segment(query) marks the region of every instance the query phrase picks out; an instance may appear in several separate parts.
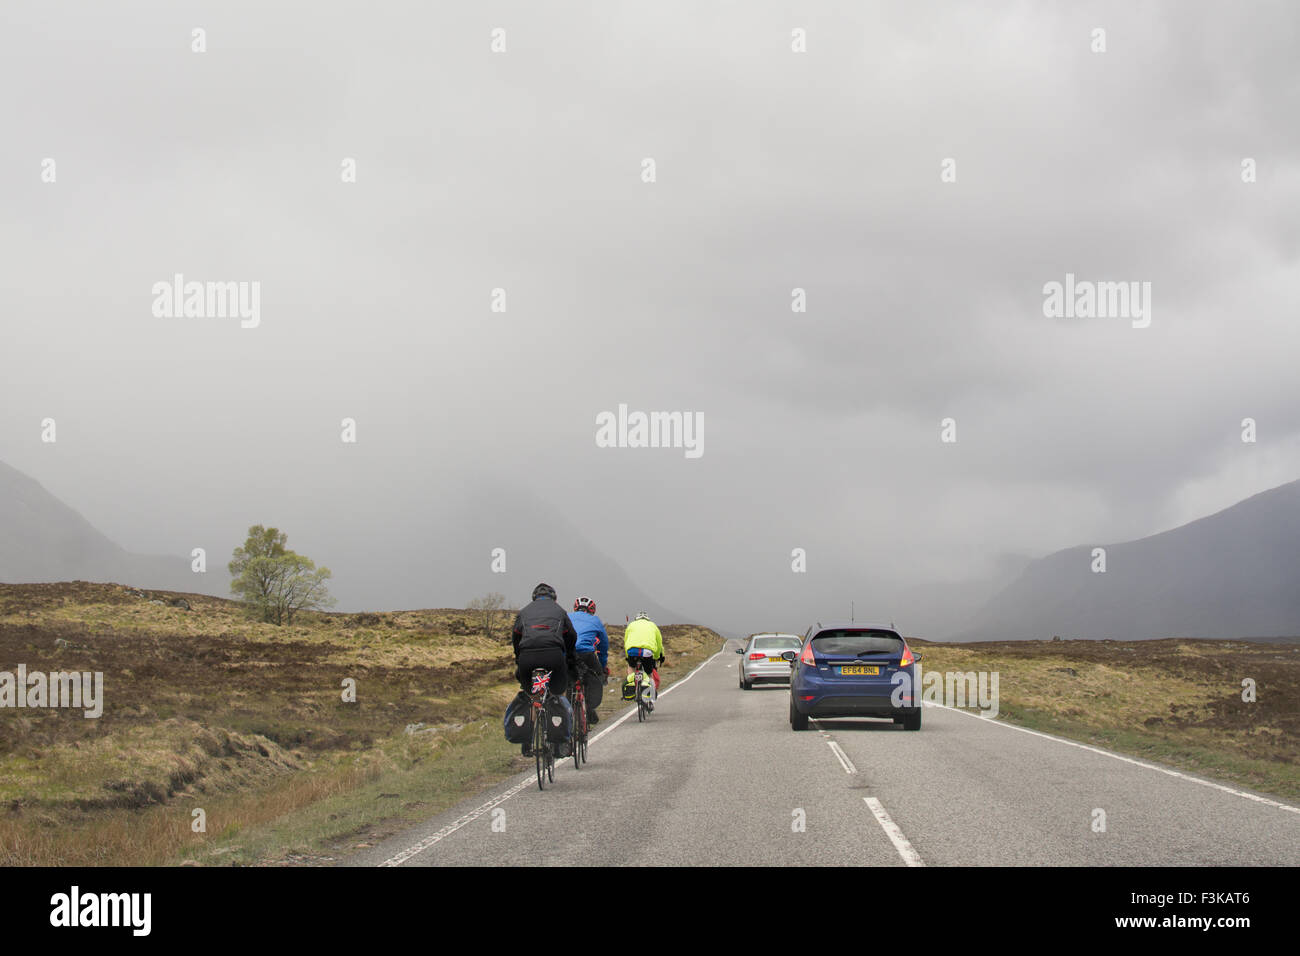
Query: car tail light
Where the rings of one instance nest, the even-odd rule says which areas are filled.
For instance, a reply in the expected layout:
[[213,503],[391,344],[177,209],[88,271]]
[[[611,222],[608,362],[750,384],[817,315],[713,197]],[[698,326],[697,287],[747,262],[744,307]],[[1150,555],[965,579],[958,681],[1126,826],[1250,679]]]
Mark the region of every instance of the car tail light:
[[802,663],[810,665],[815,665],[815,660],[811,645],[811,640],[804,647],[799,659]]
[[754,652],[749,655],[748,659],[751,661],[760,660],[766,658],[767,654],[764,652]]
[[905,644],[904,647],[904,651],[899,663],[899,667],[905,667],[914,663],[915,659],[911,651],[910,647]]

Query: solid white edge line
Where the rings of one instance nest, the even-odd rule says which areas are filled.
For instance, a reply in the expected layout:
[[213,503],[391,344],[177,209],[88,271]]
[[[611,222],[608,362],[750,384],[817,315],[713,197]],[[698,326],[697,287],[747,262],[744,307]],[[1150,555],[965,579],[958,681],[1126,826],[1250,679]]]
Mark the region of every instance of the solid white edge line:
[[912,867],[921,867],[926,866],[924,862],[897,825],[889,816],[878,799],[871,797],[863,797],[865,802],[895,847],[907,866]]
[[[431,835],[380,863],[378,867],[392,867],[399,866],[504,802],[524,789],[536,779],[535,770],[524,775],[521,781],[497,797],[470,811]],[[725,642],[723,648],[700,664],[683,678],[673,683],[658,696],[666,695],[688,680],[723,653]],[[636,713],[636,708],[630,708],[627,712],[589,740],[590,746]],[[557,763],[557,771],[564,769]]]
[[1129,757],[1110,751],[994,719],[985,717],[932,701],[926,701],[924,706],[941,708],[997,726],[1046,739],[1125,762],[1133,765],[1160,772],[1164,774],[1290,812],[1300,814],[1300,807],[1284,803],[1252,793],[1238,790],[1219,783]]

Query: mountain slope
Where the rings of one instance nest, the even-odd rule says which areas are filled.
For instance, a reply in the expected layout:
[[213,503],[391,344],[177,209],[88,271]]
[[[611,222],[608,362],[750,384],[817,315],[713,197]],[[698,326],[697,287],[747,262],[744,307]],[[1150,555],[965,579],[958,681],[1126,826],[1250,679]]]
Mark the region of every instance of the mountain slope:
[[[543,580],[555,586],[568,607],[579,594],[590,594],[609,623],[644,609],[659,623],[686,623],[682,617],[649,597],[609,555],[590,542],[600,529],[579,529],[530,493],[488,481],[449,487],[434,495],[419,513],[394,518],[389,515],[341,510],[316,534],[309,556],[333,570],[331,589],[341,611],[463,606],[475,597],[494,591],[503,593],[512,608],[527,603],[533,586]],[[0,462],[0,582],[27,583],[79,580],[128,584],[144,588],[229,596],[225,559],[209,554],[209,573],[193,574],[188,558],[130,554],[99,532],[81,515],[24,474]],[[505,573],[495,573],[491,567],[493,548],[505,549]],[[247,523],[277,524],[273,519],[252,515]]]
[[95,529],[87,520],[31,478],[0,461],[0,581],[15,583],[75,580],[128,583],[143,587],[206,593],[210,588],[202,586],[206,577],[191,573],[188,558],[138,555],[126,551]]
[[[599,614],[611,623],[644,609],[659,623],[687,623],[680,614],[664,606],[640,588],[610,554],[626,543],[594,544],[603,538],[600,528],[576,527],[550,506],[521,488],[488,481],[457,484],[446,478],[441,490],[425,507],[396,524],[375,513],[350,523],[343,519],[329,532],[327,544],[332,556],[320,558],[334,571],[334,591],[342,607],[353,605],[377,608],[459,607],[487,592],[503,592],[508,606],[516,608],[528,602],[533,586],[543,580],[556,588],[562,603],[570,607],[575,597],[585,593],[597,601]],[[505,573],[493,571],[493,551],[504,550]]]
[[1300,634],[1300,480],[1254,496],[1220,512],[1175,529],[1135,541],[1106,546],[1106,573],[1091,571],[1093,545],[1083,545],[1058,552],[1031,564],[1014,583],[1000,592],[976,615],[972,627],[960,635],[959,640],[1038,639],[1052,638],[1139,639],[1170,637],[1258,637]]

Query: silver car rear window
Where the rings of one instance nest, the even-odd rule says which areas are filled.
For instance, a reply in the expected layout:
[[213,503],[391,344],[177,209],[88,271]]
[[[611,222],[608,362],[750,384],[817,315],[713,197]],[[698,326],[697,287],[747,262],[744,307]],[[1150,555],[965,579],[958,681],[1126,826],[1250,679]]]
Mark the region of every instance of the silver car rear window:
[[796,637],[780,637],[773,636],[769,637],[758,637],[753,639],[753,647],[756,649],[798,649],[802,646],[800,639]]

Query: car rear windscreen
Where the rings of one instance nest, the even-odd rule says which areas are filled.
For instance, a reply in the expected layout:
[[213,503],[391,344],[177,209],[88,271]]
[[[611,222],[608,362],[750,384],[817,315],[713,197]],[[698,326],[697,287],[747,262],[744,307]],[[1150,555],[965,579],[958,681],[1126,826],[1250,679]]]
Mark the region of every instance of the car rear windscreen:
[[796,650],[801,649],[801,640],[796,637],[788,637],[770,636],[768,637],[755,637],[753,643],[754,649],[771,650],[776,649],[785,650],[789,649]]
[[812,646],[815,654],[834,657],[843,656],[858,656],[872,654],[902,654],[904,644],[902,638],[894,632],[878,630],[846,630],[824,630],[812,639]]

